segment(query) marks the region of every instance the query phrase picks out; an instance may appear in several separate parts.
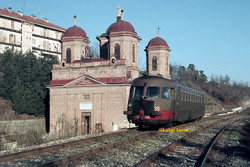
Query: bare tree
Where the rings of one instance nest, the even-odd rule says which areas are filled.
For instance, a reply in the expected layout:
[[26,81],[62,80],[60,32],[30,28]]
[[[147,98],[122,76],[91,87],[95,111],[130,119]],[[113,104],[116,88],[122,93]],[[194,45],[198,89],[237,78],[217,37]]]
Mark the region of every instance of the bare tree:
[[100,56],[100,50],[98,42],[95,41],[90,47],[90,53],[89,53],[91,57],[95,57],[99,58]]
[[178,74],[178,72],[180,65],[174,64],[170,64],[170,73],[171,77],[173,80],[178,79],[179,79]]

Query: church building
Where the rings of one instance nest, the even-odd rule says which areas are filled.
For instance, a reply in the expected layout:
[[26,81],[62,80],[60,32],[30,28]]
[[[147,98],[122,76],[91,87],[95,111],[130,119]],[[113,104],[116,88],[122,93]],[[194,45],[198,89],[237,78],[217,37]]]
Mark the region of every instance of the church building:
[[[89,54],[89,39],[86,32],[81,28],[76,25],[76,15],[74,18],[74,25],[66,30],[62,38],[62,58],[60,64],[53,64],[52,79],[49,86],[50,92],[50,132],[55,133],[70,133],[75,132],[79,134],[96,133],[104,131],[114,131],[123,128],[129,127],[129,123],[126,115],[123,115],[123,111],[127,110],[127,103],[129,95],[130,85],[133,79],[139,77],[138,60],[138,45],[141,39],[137,34],[133,26],[128,22],[123,20],[123,12],[118,5],[117,12],[117,20],[107,28],[106,32],[97,37],[100,44],[100,58],[92,57]],[[152,75],[160,75],[170,79],[169,70],[169,54],[170,50],[166,42],[158,36],[151,40],[145,50],[147,57],[147,74]]]

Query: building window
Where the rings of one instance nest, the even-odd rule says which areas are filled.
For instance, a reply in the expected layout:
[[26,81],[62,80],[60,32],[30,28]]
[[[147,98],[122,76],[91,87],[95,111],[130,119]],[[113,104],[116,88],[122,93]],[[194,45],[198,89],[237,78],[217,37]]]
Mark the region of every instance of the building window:
[[135,62],[135,45],[133,43],[133,62]]
[[36,44],[36,39],[32,38],[32,44]]
[[11,29],[14,29],[14,21],[12,19],[11,24]]
[[115,55],[116,59],[120,59],[120,48],[119,44],[115,44]]
[[66,61],[67,63],[71,63],[71,49],[69,47],[66,52]]
[[157,71],[157,57],[155,55],[152,60],[152,69],[153,71]]
[[16,36],[12,34],[9,34],[9,43],[11,44],[15,44],[16,38]]

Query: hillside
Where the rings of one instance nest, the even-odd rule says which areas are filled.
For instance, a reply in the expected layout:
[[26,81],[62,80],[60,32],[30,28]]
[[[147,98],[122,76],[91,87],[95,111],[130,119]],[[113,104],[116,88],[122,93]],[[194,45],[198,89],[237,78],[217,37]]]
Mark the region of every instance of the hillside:
[[213,97],[213,96],[202,89],[199,84],[196,84],[190,81],[189,80],[188,85],[196,89],[203,91],[205,95],[205,99],[206,113],[212,114],[226,112],[224,111],[228,111],[233,108],[238,107],[235,105],[227,105],[215,97]]

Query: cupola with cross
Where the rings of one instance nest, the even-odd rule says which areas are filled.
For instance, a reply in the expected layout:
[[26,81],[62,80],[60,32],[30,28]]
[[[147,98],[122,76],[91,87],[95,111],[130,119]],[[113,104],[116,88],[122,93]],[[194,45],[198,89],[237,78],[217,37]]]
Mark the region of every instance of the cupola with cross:
[[88,57],[89,49],[89,44],[90,42],[88,37],[87,36],[85,31],[81,28],[77,26],[76,25],[77,19],[76,21],[76,16],[74,16],[74,26],[71,27],[67,29],[62,38],[62,61],[65,61],[66,63],[70,63],[76,60],[81,60],[81,58],[85,58]]
[[127,76],[132,76],[132,78],[135,78],[135,76],[139,76],[138,61],[138,44],[141,39],[140,38],[135,31],[135,30],[131,23],[124,21],[123,16],[124,16],[123,11],[123,9],[122,11],[119,5],[117,8],[117,21],[109,26],[105,33],[104,32],[101,36],[97,36],[98,41],[99,39],[100,45],[100,58],[102,58],[108,60],[114,59],[119,60],[125,60],[127,68]]
[[158,27],[155,38],[151,39],[146,47],[145,51],[146,53],[147,75],[155,75],[162,76],[162,77],[170,79],[170,75],[169,56],[169,52],[171,51],[166,41],[163,39],[159,37],[159,30],[160,28]]

